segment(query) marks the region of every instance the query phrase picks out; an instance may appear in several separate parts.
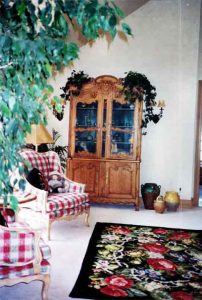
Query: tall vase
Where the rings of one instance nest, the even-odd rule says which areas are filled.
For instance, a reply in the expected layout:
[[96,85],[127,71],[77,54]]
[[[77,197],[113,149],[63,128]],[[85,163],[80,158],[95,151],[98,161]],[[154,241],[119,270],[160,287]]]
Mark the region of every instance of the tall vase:
[[154,209],[154,202],[159,195],[160,193],[161,186],[154,183],[146,183],[141,185],[141,192],[144,205],[145,209]]

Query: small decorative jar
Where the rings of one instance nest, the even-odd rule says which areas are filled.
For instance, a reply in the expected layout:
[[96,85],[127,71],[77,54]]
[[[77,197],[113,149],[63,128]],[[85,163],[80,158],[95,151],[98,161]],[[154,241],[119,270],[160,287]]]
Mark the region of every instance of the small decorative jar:
[[157,213],[163,213],[165,210],[166,206],[166,202],[164,200],[163,196],[158,196],[154,202],[154,208]]
[[160,190],[161,186],[154,183],[146,183],[141,185],[141,192],[144,205],[145,209],[154,209],[154,200],[159,196],[160,192]]
[[165,193],[164,199],[166,203],[166,207],[168,211],[176,211],[178,208],[180,204],[180,197],[178,193],[174,191],[169,191]]

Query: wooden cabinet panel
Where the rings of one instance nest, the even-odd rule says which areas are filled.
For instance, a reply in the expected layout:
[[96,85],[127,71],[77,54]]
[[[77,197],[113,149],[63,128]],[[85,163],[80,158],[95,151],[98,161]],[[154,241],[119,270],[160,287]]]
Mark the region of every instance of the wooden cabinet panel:
[[98,195],[99,185],[99,162],[86,160],[80,161],[82,160],[78,160],[74,159],[76,160],[69,160],[68,172],[67,176],[73,180],[81,183],[86,184],[86,192],[90,193],[93,197]]
[[106,168],[106,173],[107,193],[109,197],[111,197],[120,199],[124,198],[129,199],[134,199],[135,195],[135,165],[130,163],[130,164],[125,162],[110,162],[106,163],[107,167]]

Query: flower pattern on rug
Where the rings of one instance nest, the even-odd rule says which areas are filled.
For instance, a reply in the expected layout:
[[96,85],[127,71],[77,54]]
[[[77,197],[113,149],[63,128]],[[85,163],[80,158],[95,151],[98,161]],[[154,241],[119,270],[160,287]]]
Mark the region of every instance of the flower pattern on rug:
[[129,298],[137,299],[174,300],[197,300],[202,299],[202,243],[200,231],[194,231],[170,229],[164,228],[144,227],[132,225],[123,225],[109,224],[104,227],[99,238],[96,243],[97,254],[94,259],[89,278],[89,284],[88,288],[96,290],[100,294],[100,298],[104,299],[105,294],[106,299]]

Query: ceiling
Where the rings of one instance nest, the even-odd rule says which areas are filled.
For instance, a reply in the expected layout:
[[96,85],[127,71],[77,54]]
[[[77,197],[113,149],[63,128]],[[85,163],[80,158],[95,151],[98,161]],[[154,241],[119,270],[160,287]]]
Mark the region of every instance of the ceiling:
[[124,11],[125,15],[126,16],[127,16],[132,13],[132,12],[136,10],[149,1],[150,0],[114,0],[115,4],[118,6]]

